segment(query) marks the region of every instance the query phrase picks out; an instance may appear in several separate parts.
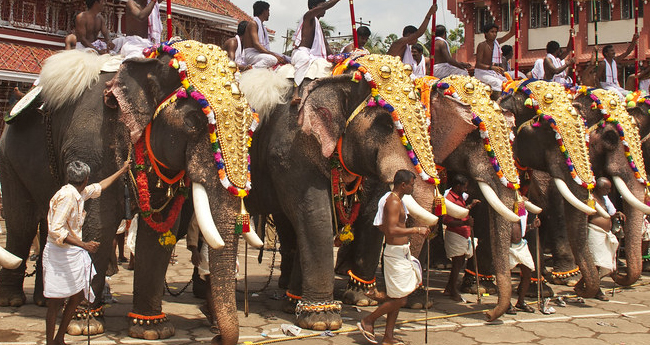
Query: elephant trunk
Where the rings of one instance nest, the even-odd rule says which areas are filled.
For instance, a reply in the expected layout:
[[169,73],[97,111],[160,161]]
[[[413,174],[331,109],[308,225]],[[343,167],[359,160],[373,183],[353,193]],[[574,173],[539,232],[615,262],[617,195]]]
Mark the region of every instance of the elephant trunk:
[[[582,277],[581,281],[575,286],[575,291],[580,297],[590,298],[594,297],[598,291],[600,282],[599,275],[587,242],[587,215],[574,207],[566,206],[565,210],[567,230],[570,244],[576,263],[579,267]],[[586,188],[583,193],[586,194]]]
[[493,259],[496,281],[498,289],[498,301],[495,308],[486,312],[486,317],[488,321],[493,321],[505,313],[510,305],[511,293],[511,282],[509,258],[509,249],[511,241],[511,234],[513,226],[511,222],[505,218],[497,214],[494,209],[490,209],[489,213],[491,226],[491,242],[490,244],[494,250],[493,255]]
[[0,248],[0,267],[2,267],[6,269],[15,269],[19,267],[22,262],[22,259],[18,257],[1,247]]
[[621,183],[629,196],[623,199],[626,201],[623,206],[623,210],[626,216],[626,221],[624,226],[625,236],[625,251],[627,267],[625,275],[617,271],[613,277],[614,281],[618,284],[625,286],[633,285],[639,278],[642,271],[642,239],[641,232],[643,221],[643,211],[635,205],[627,202],[630,198],[635,201],[643,198],[644,194],[644,190],[641,184],[634,179],[630,179],[630,188],[629,190],[621,178],[617,176],[613,176],[613,181],[620,180],[615,184],[621,194],[625,193],[619,189]]

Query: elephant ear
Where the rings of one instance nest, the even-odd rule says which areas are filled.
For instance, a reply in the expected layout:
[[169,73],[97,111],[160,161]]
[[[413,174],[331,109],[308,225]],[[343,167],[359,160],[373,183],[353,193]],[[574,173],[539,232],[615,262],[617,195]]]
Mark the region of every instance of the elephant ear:
[[472,111],[470,105],[462,102],[451,97],[443,95],[440,91],[431,93],[430,104],[431,114],[432,118],[431,123],[431,138],[434,156],[437,163],[442,163],[465,139],[471,133],[479,128],[472,123]]
[[[347,118],[358,105],[364,100],[359,97],[353,97],[353,89],[358,87],[359,91],[355,95],[363,96],[369,94],[369,88],[361,90],[362,85],[350,81],[350,75],[344,74],[342,75],[318,79],[310,83],[307,88],[303,91],[298,118],[298,124],[306,135],[312,134],[317,139],[321,146],[321,152],[324,157],[329,157],[333,154],[338,139],[344,131]],[[349,99],[358,99],[358,103]]]
[[159,59],[129,59],[122,64],[113,79],[107,83],[104,93],[104,102],[108,107],[119,107],[119,120],[125,124],[129,130],[131,139],[133,143],[137,142],[146,126],[151,120],[156,109],[161,102],[181,85],[177,71],[168,66],[169,58],[164,57]]

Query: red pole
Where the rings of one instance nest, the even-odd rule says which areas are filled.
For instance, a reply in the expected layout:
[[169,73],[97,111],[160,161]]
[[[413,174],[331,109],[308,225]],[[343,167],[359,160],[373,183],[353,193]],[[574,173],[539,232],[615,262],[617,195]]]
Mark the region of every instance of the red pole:
[[354,10],[354,5],[353,0],[349,0],[352,29],[354,45],[355,49],[359,48],[358,43],[358,37],[356,27],[356,22]]
[[[574,15],[574,0],[571,0],[569,6],[570,4],[570,24],[571,30],[573,33],[571,34],[572,50],[571,54],[575,59],[575,39],[574,28],[575,24]],[[572,79],[574,86],[576,83],[576,76],[575,61],[572,70]]]
[[517,10],[519,7],[519,0],[515,0],[515,36],[514,59],[514,75],[515,73],[514,79],[517,79],[518,75],[519,67],[519,61],[518,63],[519,55],[519,28],[520,30],[519,23],[519,15],[517,14]]
[[[436,35],[435,37],[436,25],[436,13],[434,13],[432,17],[432,23],[431,36],[432,42],[431,40],[430,55],[430,67],[429,76],[433,76],[434,72],[435,54],[435,41]],[[433,0],[435,5],[436,1],[437,0]]]
[[171,4],[171,0],[166,0],[166,4],[167,24],[167,41],[171,40],[172,36],[172,29],[173,31],[172,24],[172,19]]
[[[635,46],[635,75],[637,75],[637,78],[635,80],[635,91],[638,91],[639,85],[639,77],[638,79],[639,71],[639,56],[638,45],[638,41],[637,39]],[[638,21],[638,15],[639,1],[635,0],[634,16],[635,20],[635,34],[638,34],[638,28],[639,30]]]

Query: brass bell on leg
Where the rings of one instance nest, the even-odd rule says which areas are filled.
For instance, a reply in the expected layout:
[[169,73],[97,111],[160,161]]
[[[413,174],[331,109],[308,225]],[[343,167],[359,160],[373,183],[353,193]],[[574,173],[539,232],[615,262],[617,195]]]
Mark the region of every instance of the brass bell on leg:
[[184,188],[185,186],[184,178],[181,178],[179,182],[179,186],[180,188]]
[[173,197],[174,193],[173,192],[172,186],[170,185],[169,184],[166,195],[168,197],[166,198],[170,198]]
[[163,188],[163,184],[161,179],[159,177],[158,181],[157,179],[156,188]]

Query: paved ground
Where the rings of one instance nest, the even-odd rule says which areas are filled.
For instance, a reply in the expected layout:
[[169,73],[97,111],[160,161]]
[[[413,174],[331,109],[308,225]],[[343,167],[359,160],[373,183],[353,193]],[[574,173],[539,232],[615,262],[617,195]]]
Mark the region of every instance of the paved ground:
[[[460,304],[452,302],[441,294],[448,272],[431,270],[431,295],[435,300],[434,307],[428,313],[403,309],[399,316],[400,325],[396,335],[411,344],[425,344],[425,319],[428,315],[428,343],[440,345],[503,344],[569,344],[573,345],[626,344],[650,344],[650,285],[643,285],[650,280],[646,275],[635,287],[617,292],[610,302],[588,300],[583,304],[571,302],[565,307],[554,306],[558,313],[550,315],[520,313],[515,316],[504,315],[499,321],[489,324],[485,322],[481,311],[495,304],[496,296],[484,296],[482,305],[477,305],[475,296],[463,295],[474,303]],[[91,337],[91,344],[187,344],[208,343],[212,337],[207,324],[198,307],[203,301],[192,296],[191,287],[178,297],[166,294],[163,299],[163,309],[176,326],[176,334],[173,338],[160,341],[144,341],[127,337],[127,316],[132,298],[132,273],[124,268],[109,281],[116,301],[106,307],[107,330],[105,334]],[[261,344],[278,341],[285,337],[280,330],[281,324],[292,324],[294,316],[281,312],[278,297],[284,293],[277,286],[279,261],[276,261],[271,284],[267,289],[250,297],[250,315],[245,318],[243,310],[243,294],[239,293],[240,342],[247,344]],[[33,305],[31,298],[35,278],[26,278],[25,287],[28,297],[27,304],[19,308],[0,307],[0,344],[44,344],[45,315],[46,309]],[[281,341],[285,344],[367,344],[354,325],[361,317],[372,311],[374,307],[362,308],[344,306],[342,314],[345,326],[335,335],[314,337]],[[171,292],[178,292],[190,279],[192,270],[186,245],[182,240],[176,250],[178,263],[169,266],[167,277]],[[271,253],[266,253],[261,264],[257,264],[257,252],[249,251],[249,289],[255,291],[261,289],[267,280],[271,263]],[[88,338],[67,336],[68,344],[85,344]],[[346,283],[345,278],[337,278],[337,292],[339,296]],[[570,293],[569,289],[555,288],[557,293]],[[609,288],[613,286],[609,278],[603,285]],[[244,255],[240,254],[240,262],[243,271]],[[304,329],[300,335],[308,335],[313,333]],[[238,288],[243,289],[243,280],[239,280]],[[0,244],[4,245],[5,237],[1,234]],[[381,334],[383,329],[378,326],[377,333]],[[28,271],[32,270],[30,261]]]

